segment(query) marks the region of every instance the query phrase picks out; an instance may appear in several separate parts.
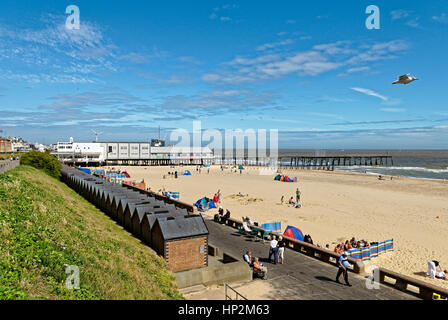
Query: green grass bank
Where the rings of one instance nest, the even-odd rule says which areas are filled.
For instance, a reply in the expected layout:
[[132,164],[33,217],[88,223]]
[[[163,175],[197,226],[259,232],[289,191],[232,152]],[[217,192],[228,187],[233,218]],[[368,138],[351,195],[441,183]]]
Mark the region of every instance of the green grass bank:
[[[146,299],[150,300],[169,299],[184,299],[176,289],[174,276],[167,271],[164,260],[151,253],[150,249],[117,225],[104,214],[60,181],[37,169],[27,166],[21,166],[0,176],[0,299]],[[66,269],[68,265],[78,266],[80,275],[80,289],[76,290],[66,288]]]

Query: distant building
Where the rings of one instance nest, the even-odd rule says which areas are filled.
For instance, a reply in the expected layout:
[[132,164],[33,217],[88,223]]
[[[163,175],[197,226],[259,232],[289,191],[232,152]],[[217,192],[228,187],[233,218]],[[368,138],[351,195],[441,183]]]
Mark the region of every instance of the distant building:
[[100,163],[104,162],[105,151],[102,145],[98,143],[94,143],[74,142],[73,138],[70,138],[70,142],[57,142],[56,150],[51,153],[56,156],[61,162],[68,163]]
[[51,147],[48,146],[43,144],[37,143],[33,144],[32,143],[31,148],[34,150],[41,152],[46,152],[47,150],[51,150]]
[[153,146],[148,142],[94,142],[90,143],[80,142],[74,142],[73,138],[70,138],[70,142],[58,142],[52,153],[61,161],[65,163],[70,163],[108,165],[160,165],[183,164],[210,164],[214,159],[213,151],[209,148],[205,147],[199,147],[201,148]]
[[12,152],[20,152],[18,153],[28,152],[32,149],[31,148],[30,144],[23,140],[22,138],[18,137],[13,137],[9,139],[11,139],[12,147]]
[[0,137],[0,153],[8,153],[13,152],[12,145],[12,143],[10,139],[8,138],[4,138]]

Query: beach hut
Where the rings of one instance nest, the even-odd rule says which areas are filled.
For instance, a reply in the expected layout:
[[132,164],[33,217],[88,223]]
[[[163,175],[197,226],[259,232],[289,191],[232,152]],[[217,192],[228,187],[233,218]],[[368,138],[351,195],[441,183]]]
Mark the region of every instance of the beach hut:
[[208,266],[208,236],[209,232],[202,217],[198,215],[193,216],[179,217],[157,218],[151,231],[151,238],[152,248],[165,259],[168,267],[172,272],[177,272],[194,269],[201,268]]
[[133,197],[135,193],[134,193],[129,190],[123,188],[120,192],[114,193],[111,204],[110,209],[107,213],[112,219],[116,220],[117,219],[119,204],[120,206],[120,201],[129,197]]
[[182,216],[189,215],[183,210],[171,210],[167,213],[149,213],[144,215],[140,225],[141,227],[141,238],[145,244],[149,245],[147,246],[152,246],[151,233],[151,231],[157,218],[179,217]]
[[136,206],[132,212],[130,210],[126,210],[124,214],[124,228],[129,231],[132,232],[132,217],[136,214],[149,212],[150,210],[163,208],[164,206],[163,202],[158,201],[154,199],[148,198],[151,199],[151,200],[149,204],[140,204],[136,205]]
[[132,227],[132,232],[136,237],[141,239],[142,237],[142,222],[145,216],[149,214],[155,214],[153,215],[163,214],[167,214],[171,211],[167,209],[162,207],[160,208],[155,208],[148,211],[146,210],[142,211],[138,211],[133,215],[131,219]]
[[106,205],[105,211],[107,215],[111,216],[116,217],[116,211],[119,199],[124,198],[130,196],[130,193],[125,190],[121,189],[119,189],[114,192],[110,193],[110,195],[107,200]]
[[150,204],[150,201],[148,201],[148,197],[142,196],[137,196],[139,197],[123,199],[120,203],[117,213],[117,223],[121,225],[124,225],[124,215],[126,211],[133,212],[134,209],[136,205],[143,204]]

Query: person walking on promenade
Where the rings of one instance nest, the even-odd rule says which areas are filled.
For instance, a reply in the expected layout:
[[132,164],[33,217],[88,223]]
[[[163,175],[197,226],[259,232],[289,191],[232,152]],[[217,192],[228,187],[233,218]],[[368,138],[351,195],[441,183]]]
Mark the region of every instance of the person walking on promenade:
[[285,240],[284,242],[282,236],[279,237],[278,246],[278,262],[279,264],[283,264],[284,262],[284,253],[286,245]]
[[343,273],[344,275],[344,279],[347,286],[351,286],[351,285],[348,280],[348,268],[351,266],[348,260],[346,252],[343,252],[339,259],[338,260],[337,264],[338,266],[338,270],[336,278],[336,282],[339,283],[339,278]]
[[220,204],[222,199],[222,195],[219,189],[217,193],[218,197],[218,203]]

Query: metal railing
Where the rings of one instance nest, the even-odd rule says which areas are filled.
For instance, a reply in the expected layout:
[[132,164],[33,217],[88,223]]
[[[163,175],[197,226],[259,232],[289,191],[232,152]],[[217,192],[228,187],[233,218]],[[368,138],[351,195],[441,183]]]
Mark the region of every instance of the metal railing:
[[[247,298],[242,295],[234,289],[231,287],[226,283],[225,284],[225,299],[228,300],[248,300]],[[232,299],[232,296],[229,295],[229,290],[234,293],[235,293],[235,299]]]

